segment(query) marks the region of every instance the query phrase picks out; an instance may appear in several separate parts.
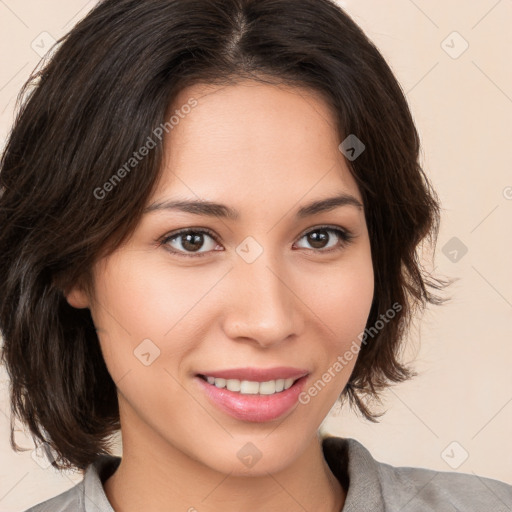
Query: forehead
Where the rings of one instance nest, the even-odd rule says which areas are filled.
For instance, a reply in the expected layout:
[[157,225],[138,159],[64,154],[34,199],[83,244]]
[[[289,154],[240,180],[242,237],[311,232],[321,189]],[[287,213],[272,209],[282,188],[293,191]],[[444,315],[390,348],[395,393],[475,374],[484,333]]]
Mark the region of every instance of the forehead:
[[[267,84],[247,80],[233,85],[219,86],[200,84],[182,90],[169,109],[169,116],[174,115],[173,127],[164,138],[165,156],[157,194],[176,192],[182,195],[204,197],[221,194],[232,198],[258,195],[275,197],[279,193],[284,197],[299,199],[314,188],[321,193],[345,191],[350,192],[360,199],[358,188],[339,149],[340,139],[334,114],[320,94],[309,89]],[[193,100],[195,105],[192,109],[183,108]]]

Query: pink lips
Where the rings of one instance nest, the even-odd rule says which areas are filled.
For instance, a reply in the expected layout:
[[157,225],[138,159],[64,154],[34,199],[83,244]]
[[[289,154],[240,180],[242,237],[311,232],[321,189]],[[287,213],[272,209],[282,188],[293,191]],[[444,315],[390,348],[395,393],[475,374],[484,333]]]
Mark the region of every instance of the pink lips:
[[[303,369],[278,367],[269,369],[245,368],[216,371],[210,371],[196,375],[195,380],[211,401],[222,411],[239,420],[255,422],[264,422],[273,420],[278,418],[288,411],[296,404],[307,379],[308,371]],[[287,389],[272,395],[246,394],[231,391],[225,388],[219,388],[207,382],[202,376],[208,376],[217,378],[247,380],[259,382],[264,382],[281,378],[290,378],[297,379],[291,387]]]

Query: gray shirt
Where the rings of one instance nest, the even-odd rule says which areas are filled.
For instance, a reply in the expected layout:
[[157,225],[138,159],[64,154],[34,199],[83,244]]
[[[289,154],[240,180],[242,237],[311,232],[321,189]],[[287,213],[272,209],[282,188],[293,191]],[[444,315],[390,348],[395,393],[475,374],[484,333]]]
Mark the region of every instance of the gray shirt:
[[[442,472],[422,468],[398,467],[378,462],[362,444],[353,439],[328,436],[322,439],[324,456],[331,470],[340,482],[344,489],[348,489],[344,506],[341,512],[506,512],[512,512],[512,485],[475,475],[452,472]],[[83,480],[68,490],[29,509],[24,512],[115,512],[105,494],[102,483],[119,467],[121,457],[102,455],[86,469]]]

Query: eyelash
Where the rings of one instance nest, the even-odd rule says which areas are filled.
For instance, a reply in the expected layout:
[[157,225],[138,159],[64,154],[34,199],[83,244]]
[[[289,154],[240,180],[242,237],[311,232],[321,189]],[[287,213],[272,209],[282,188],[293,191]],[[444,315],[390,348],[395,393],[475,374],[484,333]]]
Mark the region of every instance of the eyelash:
[[[326,231],[337,234],[341,241],[338,246],[327,250],[317,249],[305,249],[308,251],[319,253],[330,253],[339,251],[343,249],[351,243],[355,237],[352,233],[344,229],[338,227],[326,225],[318,226],[302,234],[299,238],[299,240],[316,231]],[[185,228],[164,236],[159,243],[163,246],[166,246],[168,242],[179,237],[182,235],[190,233],[199,234],[208,234],[217,244],[221,243],[217,240],[217,236],[210,230],[205,228]],[[195,258],[204,256],[209,254],[211,251],[196,253],[188,253],[171,249],[167,246],[166,250],[181,257],[188,257]]]

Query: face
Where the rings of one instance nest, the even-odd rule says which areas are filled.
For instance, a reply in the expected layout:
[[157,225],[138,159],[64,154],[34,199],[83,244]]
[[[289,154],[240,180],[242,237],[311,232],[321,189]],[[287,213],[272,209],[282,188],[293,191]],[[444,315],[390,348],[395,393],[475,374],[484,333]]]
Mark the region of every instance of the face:
[[[171,110],[179,109],[193,97],[198,103],[171,128],[165,141],[166,155],[160,179],[143,217],[132,237],[112,255],[99,261],[93,270],[95,296],[89,299],[77,288],[67,296],[71,306],[90,308],[108,369],[118,389],[124,450],[154,458],[177,454],[222,473],[259,474],[281,470],[305,451],[348,380],[357,359],[335,364],[359,340],[367,321],[374,293],[374,279],[368,233],[360,193],[341,153],[333,115],[321,98],[311,91],[248,81],[225,87],[197,85],[182,91]],[[209,214],[207,208],[171,208],[170,201],[205,201],[226,205]],[[329,208],[304,208],[312,203],[341,195],[352,197]],[[244,450],[262,454],[261,460],[250,469],[243,460]],[[198,375],[218,377],[213,385]],[[231,389],[221,389],[223,375]],[[224,215],[228,208],[238,215]]]

